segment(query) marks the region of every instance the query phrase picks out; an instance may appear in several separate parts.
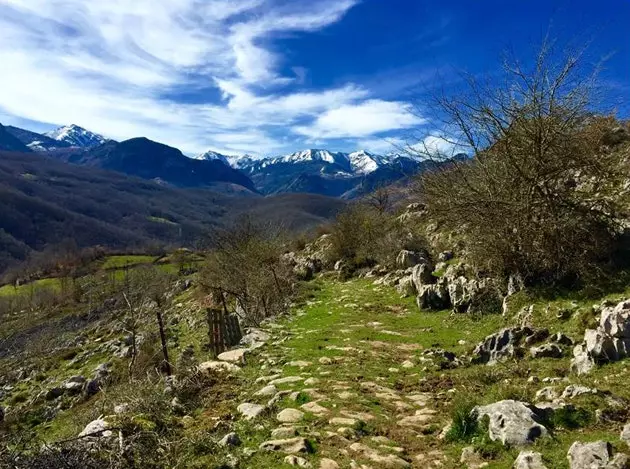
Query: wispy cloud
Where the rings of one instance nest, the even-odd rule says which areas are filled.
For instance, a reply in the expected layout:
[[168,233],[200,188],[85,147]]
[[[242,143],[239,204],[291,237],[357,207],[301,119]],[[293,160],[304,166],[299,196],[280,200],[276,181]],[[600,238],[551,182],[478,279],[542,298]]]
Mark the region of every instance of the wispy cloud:
[[[360,0],[320,0],[280,3],[274,0],[171,0],[164,2],[149,0],[114,0],[102,1],[66,0],[0,0],[0,61],[5,72],[0,74],[0,112],[17,118],[52,124],[78,123],[117,140],[141,135],[173,145],[193,154],[211,148],[229,152],[269,153],[283,150],[310,139],[375,138],[382,132],[408,128],[422,123],[422,119],[409,114],[407,103],[378,99],[366,88],[350,82],[325,90],[299,90],[309,71],[289,62],[274,46],[274,40],[282,34],[314,32],[340,21]],[[172,89],[217,89],[212,98],[190,101],[165,98]]]

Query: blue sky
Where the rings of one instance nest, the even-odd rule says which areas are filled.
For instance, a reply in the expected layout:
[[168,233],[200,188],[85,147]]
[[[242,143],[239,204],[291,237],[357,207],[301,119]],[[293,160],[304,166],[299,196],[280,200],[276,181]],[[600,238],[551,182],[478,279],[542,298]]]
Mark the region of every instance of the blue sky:
[[506,49],[527,60],[548,31],[561,48],[589,43],[589,61],[610,55],[600,78],[613,106],[624,117],[629,116],[630,76],[630,0],[451,0],[447,1],[391,0],[0,0],[0,122],[42,131],[72,122],[116,140],[144,136],[178,147],[190,155],[210,149],[229,154],[278,155],[314,146],[349,151],[362,148],[381,153],[412,138],[430,140],[439,130],[422,98],[437,88],[455,92],[461,84],[460,71],[480,76],[498,77],[501,55]]

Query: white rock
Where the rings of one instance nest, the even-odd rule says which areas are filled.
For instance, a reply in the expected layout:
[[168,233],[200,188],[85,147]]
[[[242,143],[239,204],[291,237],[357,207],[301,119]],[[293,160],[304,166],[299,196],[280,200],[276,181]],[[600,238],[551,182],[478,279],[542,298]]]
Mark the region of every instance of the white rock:
[[276,440],[270,440],[262,443],[259,448],[265,451],[272,451],[283,452],[287,454],[307,453],[311,452],[311,447],[309,443],[306,439],[299,437]]
[[543,462],[541,454],[536,452],[528,451],[522,451],[518,456],[514,464],[513,469],[547,469]]
[[571,469],[624,469],[628,461],[628,456],[621,454],[613,455],[613,449],[609,442],[598,441],[596,442],[588,443],[574,442],[570,448],[567,457],[569,460]]
[[236,349],[228,351],[222,353],[217,356],[218,360],[231,363],[236,363],[245,364],[245,356],[248,351],[249,350],[241,348],[242,349]]
[[294,455],[292,455],[284,457],[284,462],[289,465],[301,467],[312,467],[310,463],[305,459]]
[[264,387],[255,393],[254,396],[267,397],[275,395],[278,391],[275,385],[270,384]]
[[518,401],[510,400],[504,400],[496,403],[474,408],[480,420],[487,415],[490,419],[489,430],[489,436],[494,441],[498,440],[505,444],[519,446],[533,443],[538,438],[548,434],[547,429],[538,422],[539,418],[535,411],[535,407]]
[[108,429],[110,426],[108,422],[101,418],[99,418],[91,422],[79,433],[78,437],[91,437],[99,438],[101,437],[106,438],[112,436],[112,431]]
[[279,422],[284,423],[294,423],[298,422],[303,419],[304,413],[296,409],[288,408],[281,411],[276,417]]
[[237,406],[237,411],[243,415],[246,420],[251,420],[257,417],[263,413],[265,409],[265,407],[261,405],[257,404],[249,403],[244,403]]

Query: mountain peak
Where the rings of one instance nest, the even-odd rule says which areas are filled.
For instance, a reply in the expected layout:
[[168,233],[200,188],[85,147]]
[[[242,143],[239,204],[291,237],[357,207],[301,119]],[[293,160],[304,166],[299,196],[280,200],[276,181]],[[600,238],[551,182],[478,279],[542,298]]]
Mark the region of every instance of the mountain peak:
[[45,133],[44,135],[58,141],[67,143],[71,146],[85,148],[95,147],[104,143],[107,141],[104,137],[87,130],[75,124],[71,124],[69,125],[60,127],[53,131]]

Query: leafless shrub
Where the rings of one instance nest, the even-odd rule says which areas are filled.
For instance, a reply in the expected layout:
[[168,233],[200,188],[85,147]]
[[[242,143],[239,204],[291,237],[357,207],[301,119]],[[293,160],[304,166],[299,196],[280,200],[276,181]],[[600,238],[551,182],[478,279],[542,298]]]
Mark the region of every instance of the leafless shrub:
[[292,290],[292,277],[290,267],[283,262],[281,258],[286,246],[286,238],[282,229],[247,218],[242,218],[229,229],[216,233],[213,239],[214,248],[210,253],[200,276],[200,281],[205,290],[216,298],[226,298],[231,308],[237,312],[246,323],[257,324],[263,319],[284,311]]

